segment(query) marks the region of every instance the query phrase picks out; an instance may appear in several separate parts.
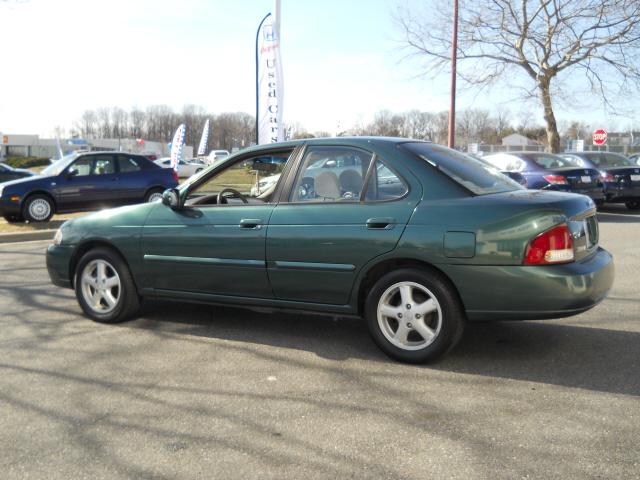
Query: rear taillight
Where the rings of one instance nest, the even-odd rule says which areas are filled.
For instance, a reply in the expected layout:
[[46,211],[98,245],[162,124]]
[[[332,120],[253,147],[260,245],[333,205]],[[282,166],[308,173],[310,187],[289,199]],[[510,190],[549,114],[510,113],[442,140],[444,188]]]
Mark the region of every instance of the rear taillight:
[[546,175],[544,176],[543,176],[545,180],[551,184],[568,184],[566,177],[561,175]]
[[172,169],[172,173],[173,179],[177,182],[179,182],[179,177],[176,171]]
[[574,259],[573,240],[567,224],[562,224],[544,232],[533,239],[526,248],[524,263],[526,265],[542,265],[572,262]]
[[604,182],[614,182],[615,180],[615,176],[608,172],[601,172],[601,176]]

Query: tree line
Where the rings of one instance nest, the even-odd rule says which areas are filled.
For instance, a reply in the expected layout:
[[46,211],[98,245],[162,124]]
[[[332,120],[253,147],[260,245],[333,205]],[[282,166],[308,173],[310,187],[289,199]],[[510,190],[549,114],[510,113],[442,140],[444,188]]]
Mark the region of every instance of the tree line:
[[92,110],[86,110],[75,124],[71,133],[88,139],[97,138],[133,138],[166,143],[171,141],[178,126],[183,123],[187,126],[185,142],[188,145],[198,146],[206,120],[210,118],[210,127],[208,149],[230,149],[234,147],[242,148],[251,144],[255,139],[255,119],[249,114],[242,112],[229,112],[217,114],[208,113],[202,106],[185,105],[179,113],[166,105],[152,105],[143,109],[135,107],[127,111],[119,107],[103,107]]
[[[178,113],[167,105],[154,105],[145,109],[133,108],[128,111],[118,107],[87,110],[75,124],[72,134],[87,138],[140,138],[149,141],[170,142],[177,127],[182,123],[187,125],[186,144],[197,148],[206,119],[210,119],[208,150],[242,148],[255,143],[255,120],[252,115],[242,112],[231,112],[216,114],[209,113],[201,106],[187,105]],[[370,122],[361,122],[340,132],[308,131],[298,121],[286,126],[293,139],[299,139],[337,135],[401,137],[432,141],[441,144],[447,144],[448,128],[448,111],[430,112],[417,110],[394,112],[388,109],[376,112]],[[470,108],[459,110],[456,115],[456,147],[465,148],[469,143],[500,144],[504,137],[514,133],[519,133],[548,147],[548,135],[544,126],[533,124],[529,113],[525,112],[515,115],[508,109],[499,108],[492,112],[488,110]],[[561,121],[559,125],[560,134],[566,140],[582,139],[590,145],[593,130],[602,125],[592,126],[580,121]],[[626,129],[640,138],[640,126]],[[609,130],[614,132],[615,126],[609,125]]]

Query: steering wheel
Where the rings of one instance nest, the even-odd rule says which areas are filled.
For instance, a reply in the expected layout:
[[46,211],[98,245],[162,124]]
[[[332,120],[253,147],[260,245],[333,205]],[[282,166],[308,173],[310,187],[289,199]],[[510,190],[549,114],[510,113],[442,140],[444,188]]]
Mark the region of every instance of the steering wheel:
[[235,197],[239,198],[244,204],[248,204],[248,200],[243,194],[236,190],[232,188],[225,188],[218,193],[216,202],[219,204],[228,204],[227,198],[223,195],[226,193],[233,193]]

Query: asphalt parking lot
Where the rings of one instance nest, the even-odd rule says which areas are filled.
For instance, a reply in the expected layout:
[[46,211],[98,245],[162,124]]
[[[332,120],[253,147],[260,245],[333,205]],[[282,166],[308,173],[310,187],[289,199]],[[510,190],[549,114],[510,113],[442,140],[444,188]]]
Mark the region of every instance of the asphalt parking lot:
[[111,327],[82,318],[72,291],[51,287],[44,264],[45,242],[0,244],[0,468],[2,479],[25,478],[244,478],[376,478],[492,478],[640,478],[640,215],[613,206],[600,215],[601,244],[615,255],[617,279],[607,301],[583,315],[560,320],[469,325],[458,348],[437,364],[417,367],[392,362],[373,345],[362,321],[183,304],[147,303],[140,319]]

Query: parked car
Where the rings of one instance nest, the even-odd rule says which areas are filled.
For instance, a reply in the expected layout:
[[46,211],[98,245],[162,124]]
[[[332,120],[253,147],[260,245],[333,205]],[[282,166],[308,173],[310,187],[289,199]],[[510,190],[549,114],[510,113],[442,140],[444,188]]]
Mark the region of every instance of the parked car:
[[22,169],[14,168],[4,163],[0,163],[0,183],[31,176],[36,175],[28,169]]
[[38,175],[0,184],[0,213],[7,221],[14,222],[27,220],[31,222],[41,222],[48,221],[54,213],[84,211],[107,207],[159,200],[163,191],[178,184],[177,178],[172,171],[162,169],[144,157],[138,155],[110,152],[94,152],[78,155],[70,155],[50,165]]
[[582,166],[579,162],[553,154],[533,152],[511,152],[487,155],[482,158],[501,170],[509,172],[519,172],[525,177],[527,187],[531,189],[542,189],[578,193],[589,196],[599,205],[604,201],[604,187],[600,173],[596,168]]
[[[420,362],[436,359],[456,344],[467,321],[556,318],[578,314],[602,301],[613,283],[614,271],[612,256],[598,245],[598,225],[594,203],[589,197],[561,192],[528,190],[463,153],[426,142],[386,138],[341,138],[303,140],[258,146],[234,154],[223,163],[163,194],[163,201],[75,218],[62,225],[47,253],[48,272],[54,285],[73,288],[83,312],[94,320],[113,324],[136,315],[142,297],[315,311],[333,315],[357,315],[365,317],[372,338],[385,353],[401,361]],[[355,160],[349,168],[353,182],[346,190],[330,167],[315,175],[313,193],[302,187],[319,159],[336,161],[350,157]],[[287,156],[287,160],[275,188],[266,195],[250,194],[257,177],[273,175],[273,166],[257,161],[264,156]]]
[[209,153],[208,158],[208,163],[211,165],[215,163],[215,162],[224,158],[225,158],[230,155],[229,151],[225,150],[213,150]]
[[622,155],[611,152],[565,152],[562,157],[577,163],[587,168],[598,169],[604,182],[605,201],[613,203],[624,203],[629,210],[640,210],[640,167]]
[[[527,187],[527,181],[525,177],[522,173],[515,171],[499,170],[502,174],[507,176],[521,185]],[[484,159],[484,157],[474,154],[466,154],[478,160],[486,165],[496,169],[498,168],[492,164]]]
[[[178,164],[177,174],[179,178],[184,178],[189,177],[193,175],[202,171],[206,166],[199,163],[192,163],[184,160],[180,160]],[[170,169],[171,167],[171,157],[164,157],[154,161],[156,164],[163,168]]]

